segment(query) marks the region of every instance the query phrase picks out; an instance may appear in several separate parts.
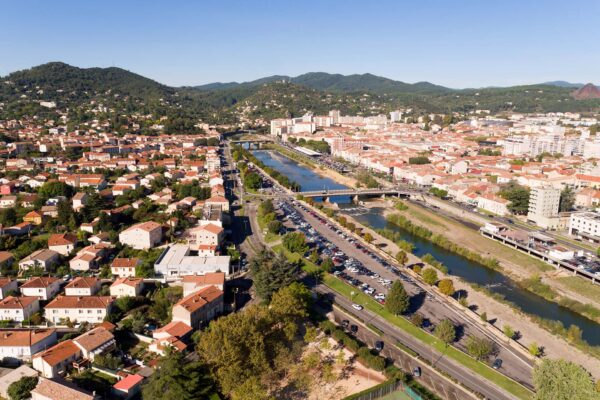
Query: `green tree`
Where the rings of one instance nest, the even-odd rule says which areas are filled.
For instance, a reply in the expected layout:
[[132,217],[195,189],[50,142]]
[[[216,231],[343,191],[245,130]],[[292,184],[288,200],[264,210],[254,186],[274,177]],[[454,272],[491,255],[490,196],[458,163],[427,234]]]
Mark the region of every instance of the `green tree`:
[[508,208],[511,211],[516,214],[526,214],[529,208],[529,204],[530,190],[525,187],[520,185],[514,181],[510,181],[510,182],[502,186],[498,194],[501,197],[505,199],[510,201]]
[[567,330],[567,338],[570,342],[575,343],[581,341],[582,336],[582,332],[580,328],[578,326],[574,325],[570,325],[568,329]]
[[9,385],[7,392],[9,396],[10,400],[25,400],[31,398],[30,392],[37,386],[38,380],[37,376],[32,377],[26,376]]
[[274,221],[270,221],[267,225],[267,229],[270,233],[274,234],[278,234],[282,228],[284,226],[283,225],[280,221],[276,220],[272,220]]
[[515,331],[514,330],[510,325],[506,324],[503,327],[503,332],[509,339],[513,339],[515,335]]
[[331,272],[334,268],[335,266],[331,258],[327,257],[321,263],[321,269],[325,272]]
[[540,348],[536,342],[532,342],[529,347],[528,349],[530,354],[535,357],[540,357],[542,353],[542,352]]
[[396,315],[400,315],[407,311],[409,305],[410,299],[401,281],[395,280],[387,295],[385,305],[386,309]]
[[423,278],[424,282],[430,285],[434,285],[438,280],[437,270],[436,272],[433,268],[424,268],[426,269],[422,270],[421,274]]
[[450,320],[446,319],[440,322],[434,329],[434,335],[443,342],[447,345],[447,344],[451,343],[455,340],[456,336],[456,331],[455,327]]
[[260,176],[255,172],[250,172],[244,176],[244,188],[252,190],[256,190],[260,188],[262,184],[262,180]]
[[42,198],[46,199],[59,196],[63,196],[70,199],[74,192],[73,187],[63,182],[57,181],[47,181],[39,188],[38,193]]
[[304,233],[300,232],[289,232],[282,237],[282,243],[285,249],[293,253],[304,254],[308,249],[308,247]]
[[181,352],[170,352],[167,356],[160,359],[157,370],[148,378],[147,382],[142,389],[142,398],[147,399],[180,400],[188,400],[203,398],[210,398],[215,392],[215,386],[206,367],[202,364],[198,362],[191,362],[185,359]]
[[283,254],[273,254],[271,251],[264,249],[253,258],[250,263],[250,269],[252,273],[255,288],[258,295],[264,300],[269,301],[273,293],[297,280],[299,276],[300,270],[298,263],[294,263],[287,260]]
[[444,294],[448,296],[452,296],[455,292],[455,287],[454,289],[453,281],[450,279],[446,278],[439,281],[438,286],[439,290]]
[[546,399],[559,400],[584,399],[596,400],[600,399],[600,395],[595,389],[594,382],[590,374],[580,366],[569,361],[563,360],[557,360],[545,359],[534,367],[533,379],[535,390],[534,399],[539,400],[548,400]]
[[396,255],[396,260],[399,264],[404,265],[408,262],[408,256],[406,252],[402,250],[400,250]]
[[561,192],[560,196],[559,209],[560,212],[566,212],[572,210],[575,203],[575,193],[570,186],[566,186]]
[[486,358],[491,354],[494,349],[494,345],[493,342],[487,339],[471,335],[467,337],[466,342],[466,347],[467,351],[470,355],[478,360],[481,360]]

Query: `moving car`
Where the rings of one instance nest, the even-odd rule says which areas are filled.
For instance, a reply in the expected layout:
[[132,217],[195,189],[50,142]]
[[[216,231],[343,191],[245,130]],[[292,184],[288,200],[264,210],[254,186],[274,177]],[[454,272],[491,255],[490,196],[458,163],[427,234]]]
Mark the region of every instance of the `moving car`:
[[364,308],[360,305],[355,303],[351,305],[353,306],[352,307],[357,310],[360,311]]

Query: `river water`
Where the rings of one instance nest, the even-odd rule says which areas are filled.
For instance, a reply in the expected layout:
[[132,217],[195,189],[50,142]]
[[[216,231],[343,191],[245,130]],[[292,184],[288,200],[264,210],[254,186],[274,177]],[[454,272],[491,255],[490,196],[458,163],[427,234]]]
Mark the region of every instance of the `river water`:
[[[593,321],[555,303],[545,299],[517,286],[515,282],[501,273],[448,251],[428,241],[413,235],[392,224],[388,223],[383,215],[383,208],[376,208],[364,209],[359,212],[349,204],[351,200],[343,195],[330,199],[339,203],[343,212],[350,214],[358,221],[375,229],[387,228],[401,233],[403,239],[415,245],[414,255],[421,256],[429,253],[448,268],[450,274],[461,278],[466,281],[486,287],[490,292],[499,294],[525,312],[546,319],[559,321],[566,327],[573,325],[578,326],[582,331],[582,338],[592,345],[600,345],[600,324]],[[275,169],[300,185],[303,191],[308,191],[328,189],[343,189],[347,187],[329,178],[321,177],[310,169],[278,153],[269,151],[253,151],[254,155],[265,164]]]

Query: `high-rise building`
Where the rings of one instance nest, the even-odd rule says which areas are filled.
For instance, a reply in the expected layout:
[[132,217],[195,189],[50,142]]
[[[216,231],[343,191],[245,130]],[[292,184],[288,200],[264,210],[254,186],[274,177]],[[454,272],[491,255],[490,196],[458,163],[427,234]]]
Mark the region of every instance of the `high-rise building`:
[[558,215],[560,199],[560,189],[549,186],[543,186],[541,187],[535,187],[531,189],[527,219],[533,222],[537,225],[544,228],[555,228],[558,224]]

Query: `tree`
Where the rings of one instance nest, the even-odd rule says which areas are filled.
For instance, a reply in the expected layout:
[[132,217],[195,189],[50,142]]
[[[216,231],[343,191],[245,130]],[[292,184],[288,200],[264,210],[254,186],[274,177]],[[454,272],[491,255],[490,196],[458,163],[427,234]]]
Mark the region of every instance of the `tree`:
[[261,187],[262,183],[261,177],[255,172],[251,172],[247,174],[246,174],[244,178],[244,186],[246,189],[255,190],[259,189]]
[[525,187],[520,185],[514,181],[510,181],[510,182],[502,186],[498,194],[501,197],[505,199],[510,201],[508,208],[511,211],[516,214],[526,214],[529,208],[529,204],[530,190]]
[[390,289],[386,298],[385,306],[387,310],[396,315],[400,315],[407,311],[409,305],[410,299],[401,281],[395,280]]
[[559,207],[559,212],[565,212],[570,211],[573,207],[575,203],[575,193],[570,186],[566,186],[561,192],[560,196]]
[[399,264],[404,265],[408,262],[408,257],[406,252],[402,250],[400,250],[396,255],[396,260]]
[[452,296],[455,292],[455,289],[453,285],[453,281],[450,279],[446,278],[439,281],[438,286],[439,290],[444,294],[448,296]]
[[486,312],[485,311],[480,314],[480,319],[485,322],[488,322],[488,317]]
[[273,293],[297,280],[299,276],[300,270],[298,263],[294,263],[287,260],[283,254],[274,255],[271,251],[264,249],[253,258],[250,263],[250,269],[252,273],[255,288],[258,295],[264,300],[269,301]]
[[32,377],[26,376],[17,381],[12,383],[8,388],[7,392],[9,396],[10,400],[25,400],[31,398],[30,392],[37,386],[38,380],[37,376]]
[[368,232],[366,232],[363,236],[364,240],[368,243],[372,243],[374,239],[372,235]]
[[270,213],[274,213],[275,209],[271,199],[264,200],[266,201],[261,202],[258,208],[259,215],[263,216]]
[[55,197],[62,196],[68,198],[72,196],[74,192],[73,187],[63,182],[57,181],[47,181],[39,188],[38,193],[41,198],[47,199]]
[[331,272],[334,268],[335,266],[331,258],[327,257],[321,263],[321,269],[325,272]]
[[571,342],[573,343],[581,341],[582,336],[582,332],[580,328],[578,326],[574,325],[570,325],[568,329],[567,330],[567,339]]
[[414,313],[411,317],[410,319],[412,323],[416,326],[420,328],[423,325],[424,319],[422,315],[418,313]]
[[433,268],[426,268],[421,272],[424,282],[430,285],[434,285],[438,280],[437,270],[436,272]]
[[267,225],[267,230],[272,234],[278,234],[282,228],[284,226],[283,225],[280,221],[276,220],[272,220],[274,221],[270,221]]
[[544,359],[542,362],[537,364],[534,369],[533,378],[535,389],[535,394],[534,399],[539,400],[548,400],[546,399],[559,400],[584,399],[596,400],[600,399],[600,395],[595,389],[594,383],[590,374],[580,366],[569,361],[563,360],[558,360]]
[[215,392],[215,386],[206,367],[202,364],[198,362],[190,362],[184,359],[183,353],[177,352],[169,352],[166,357],[161,358],[159,362],[159,367],[142,388],[142,396],[144,399],[189,400],[203,398],[210,398]]
[[494,346],[493,342],[487,339],[471,335],[467,337],[466,343],[466,347],[467,351],[470,355],[478,360],[486,359],[493,350],[494,350]]
[[515,335],[515,331],[514,330],[510,325],[506,324],[503,327],[503,332],[509,339],[513,339]]
[[447,345],[455,340],[456,336],[456,331],[455,327],[450,320],[446,319],[440,322],[434,329],[434,335],[443,342]]
[[540,357],[542,353],[541,349],[540,348],[536,342],[532,342],[529,347],[528,349],[531,355],[535,357]]
[[303,232],[289,232],[283,236],[282,241],[284,248],[293,253],[304,254],[308,250],[308,246],[306,243],[306,238]]

